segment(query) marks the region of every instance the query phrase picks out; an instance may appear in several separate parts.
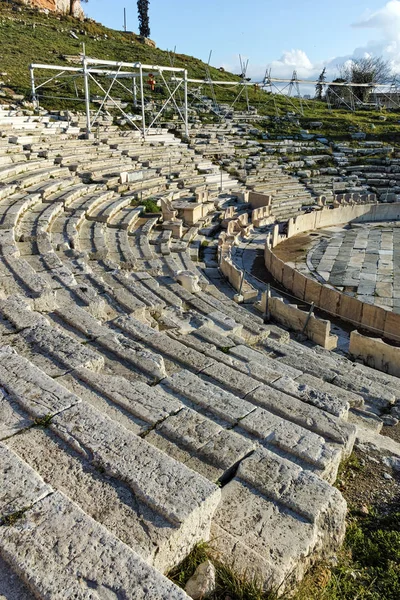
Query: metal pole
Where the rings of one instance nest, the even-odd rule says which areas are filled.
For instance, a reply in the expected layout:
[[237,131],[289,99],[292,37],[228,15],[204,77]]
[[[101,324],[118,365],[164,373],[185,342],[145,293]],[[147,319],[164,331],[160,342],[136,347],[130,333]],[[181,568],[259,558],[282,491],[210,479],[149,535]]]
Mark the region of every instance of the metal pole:
[[85,90],[85,98],[86,120],[86,126],[87,134],[89,135],[91,131],[90,107],[90,101],[89,80],[89,76],[87,64],[85,55],[83,58],[84,88]]
[[185,130],[185,134],[187,138],[189,136],[188,129],[188,81],[187,83],[188,75],[187,70],[185,70],[184,73],[184,112]]
[[242,275],[238,292],[238,296],[241,296],[242,294],[242,290],[244,282],[245,277],[245,273],[246,272],[242,271]]
[[36,97],[36,92],[34,74],[34,69],[31,65],[30,67],[30,74],[31,84],[32,98],[32,102],[34,106],[35,109],[39,107],[39,104]]
[[127,31],[126,20],[126,8],[124,8],[124,29],[125,33]]
[[267,289],[265,293],[266,295],[266,301],[265,312],[263,316],[263,320],[264,324],[268,323],[270,319],[269,306],[269,301],[271,294],[270,284],[268,282],[267,287]]
[[314,302],[312,302],[303,328],[301,332],[301,334],[305,334],[305,332],[314,310]]
[[140,90],[141,98],[142,118],[142,122],[143,138],[145,141],[146,135],[145,112],[144,100],[144,96],[143,75],[143,70],[142,65],[141,63],[139,67],[140,81]]
[[137,88],[136,77],[134,77],[133,80],[133,96],[134,102],[133,102],[135,109],[137,106]]

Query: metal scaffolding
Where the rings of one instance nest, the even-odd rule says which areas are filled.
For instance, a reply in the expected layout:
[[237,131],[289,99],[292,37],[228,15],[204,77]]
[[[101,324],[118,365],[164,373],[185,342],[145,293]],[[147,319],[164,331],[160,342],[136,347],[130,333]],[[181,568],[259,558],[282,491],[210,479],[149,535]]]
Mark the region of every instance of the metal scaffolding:
[[[173,106],[179,118],[184,124],[186,135],[188,135],[188,81],[187,70],[183,68],[144,64],[139,62],[132,63],[104,60],[92,58],[82,55],[81,65],[76,67],[44,64],[30,64],[30,73],[32,100],[35,106],[39,106],[39,90],[52,83],[59,84],[66,79],[73,80],[76,93],[76,98],[62,98],[81,101],[85,103],[87,133],[91,134],[92,126],[109,102],[118,110],[131,125],[142,133],[144,139],[168,106]],[[146,108],[147,102],[145,88],[145,83],[154,89],[156,77],[161,81],[167,93],[166,98],[155,116],[151,116],[146,124]],[[132,103],[135,108],[140,104],[141,114],[138,119],[134,119],[121,105],[115,98],[114,89],[123,88],[132,98]],[[93,117],[91,107],[94,99],[90,92],[93,87],[101,92],[100,105]],[[55,71],[55,74],[39,83],[35,79],[35,70]],[[83,80],[84,97],[80,99],[76,83],[78,79]],[[183,103],[177,100],[177,92],[183,88]],[[170,77],[176,73],[183,74],[180,78]],[[47,96],[47,98],[61,98],[58,96]]]
[[[345,107],[353,111],[360,107],[365,108],[379,107],[390,102],[392,108],[400,108],[400,87],[398,81],[386,85],[370,83],[363,84],[335,81],[313,81],[299,79],[295,70],[290,79],[273,78],[268,68],[262,81],[250,81],[247,77],[248,61],[244,62],[240,56],[241,75],[232,81],[212,79],[209,66],[211,54],[207,65],[204,79],[190,79],[186,69],[174,66],[174,62],[170,54],[170,66],[151,65],[138,62],[131,63],[97,59],[86,57],[84,49],[79,64],[75,66],[66,66],[43,64],[30,64],[32,100],[37,106],[40,97],[79,101],[85,105],[87,134],[90,134],[93,124],[110,105],[122,114],[125,119],[146,138],[152,128],[156,126],[161,116],[167,108],[173,108],[188,137],[188,93],[197,102],[202,103],[220,119],[225,119],[234,109],[240,99],[244,99],[248,115],[253,114],[249,96],[249,87],[262,93],[266,93],[267,99],[273,102],[276,115],[279,116],[277,97],[284,98],[287,105],[304,117],[304,105],[311,96],[301,97],[301,87],[321,85],[325,93],[326,104],[329,109],[336,106]],[[74,92],[65,97],[55,96],[41,96],[41,92],[47,85],[58,88],[72,81]],[[222,86],[234,93],[234,99],[230,98],[228,107],[217,102],[216,88]],[[132,105],[139,114],[130,114],[123,103],[119,102],[115,95],[116,89],[123,90],[126,97],[132,100]],[[156,78],[161,84],[164,100],[160,103],[156,102],[149,90],[154,91]],[[368,88],[372,102],[368,103],[362,102],[356,92],[357,88]],[[56,72],[50,77],[46,77],[39,83],[35,75],[36,70]],[[149,112],[149,99],[153,102],[154,113]],[[81,82],[81,98],[78,89],[77,82]],[[97,110],[93,109],[93,102],[100,104]],[[100,91],[98,97],[94,95],[94,90]]]

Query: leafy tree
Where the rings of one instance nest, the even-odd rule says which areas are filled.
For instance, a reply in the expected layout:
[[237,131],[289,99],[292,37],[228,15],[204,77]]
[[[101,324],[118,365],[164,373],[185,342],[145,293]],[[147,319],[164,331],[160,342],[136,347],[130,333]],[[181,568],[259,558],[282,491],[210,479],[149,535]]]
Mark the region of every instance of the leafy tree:
[[323,82],[326,81],[326,67],[324,67],[318,79],[318,83],[316,85],[316,90],[315,99],[320,100],[322,100],[323,94],[323,88],[324,90]]
[[[365,57],[354,59],[344,64],[340,69],[340,77],[350,83],[361,84],[379,84],[386,83],[391,79],[392,75],[389,62],[380,57]],[[366,101],[373,85],[370,87],[354,87],[353,92],[357,99],[362,102]]]
[[150,38],[149,13],[148,15],[149,9],[149,0],[138,0],[137,4],[138,8],[139,28],[139,32],[142,37]]
[[334,85],[335,83],[339,84],[343,84],[348,83],[346,79],[340,77],[333,80],[332,84],[330,84],[326,92],[325,100],[328,100],[330,104],[336,107],[340,107],[344,103],[351,107],[351,92],[347,86],[339,85]]

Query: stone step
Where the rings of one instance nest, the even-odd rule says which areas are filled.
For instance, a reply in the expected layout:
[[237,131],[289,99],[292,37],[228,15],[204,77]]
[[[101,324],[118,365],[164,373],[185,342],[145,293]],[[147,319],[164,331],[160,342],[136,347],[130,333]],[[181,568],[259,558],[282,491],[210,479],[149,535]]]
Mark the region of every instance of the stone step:
[[7,495],[0,498],[0,518],[9,515],[11,509],[24,511],[11,521],[5,521],[0,529],[0,551],[10,569],[20,578],[14,591],[23,585],[38,598],[64,599],[66,590],[76,598],[83,598],[93,594],[108,595],[110,589],[116,589],[128,599],[143,600],[180,599],[188,598],[186,594],[144,561],[139,555],[84,512],[62,492],[52,490],[30,467],[4,446],[0,445],[1,463],[1,475],[7,477]]
[[246,573],[250,563],[252,572],[269,589],[279,589],[280,593],[303,577],[306,570],[325,552],[331,552],[342,543],[345,529],[346,504],[339,491],[314,475],[264,449],[241,462],[236,477],[223,488],[221,502],[218,507],[212,526],[213,544],[218,553],[238,572]]
[[313,407],[309,407],[300,401],[291,402],[291,398],[283,394],[277,397],[275,391],[265,385],[246,396],[245,400],[211,383],[185,371],[181,371],[162,381],[162,388],[171,393],[178,399],[186,398],[196,409],[206,415],[213,415],[231,425],[235,425],[235,431],[251,437],[275,452],[321,475],[330,481],[334,481],[340,459],[350,454],[355,440],[356,430],[354,426],[333,417]]

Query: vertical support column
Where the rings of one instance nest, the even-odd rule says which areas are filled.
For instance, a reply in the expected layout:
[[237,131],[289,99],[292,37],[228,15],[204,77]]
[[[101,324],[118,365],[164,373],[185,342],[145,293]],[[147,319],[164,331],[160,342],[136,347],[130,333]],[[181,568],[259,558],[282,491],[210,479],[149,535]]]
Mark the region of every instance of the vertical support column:
[[185,130],[185,134],[187,138],[189,136],[188,127],[188,83],[187,78],[188,80],[188,74],[186,69],[184,72],[184,110]]
[[85,56],[83,59],[84,89],[85,91],[85,99],[86,121],[86,126],[87,134],[88,136],[91,132],[90,105],[90,99],[89,80],[89,76],[87,62]]
[[133,104],[136,109],[137,106],[137,88],[136,77],[133,77]]
[[143,138],[145,141],[146,137],[146,129],[145,116],[144,95],[143,74],[143,69],[141,63],[139,67],[140,81],[140,91],[141,97],[142,119],[142,124]]
[[[267,324],[270,320],[270,314],[269,307],[271,295],[271,290],[270,285],[268,282],[266,292],[263,292],[262,296],[261,305],[264,306],[263,319],[264,324]],[[265,306],[264,304],[265,301]]]
[[39,107],[39,104],[37,100],[36,93],[35,83],[34,74],[34,70],[32,66],[30,66],[30,76],[31,84],[32,102],[33,104],[35,109]]

